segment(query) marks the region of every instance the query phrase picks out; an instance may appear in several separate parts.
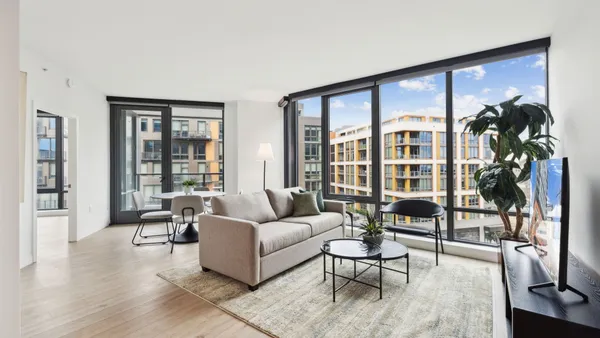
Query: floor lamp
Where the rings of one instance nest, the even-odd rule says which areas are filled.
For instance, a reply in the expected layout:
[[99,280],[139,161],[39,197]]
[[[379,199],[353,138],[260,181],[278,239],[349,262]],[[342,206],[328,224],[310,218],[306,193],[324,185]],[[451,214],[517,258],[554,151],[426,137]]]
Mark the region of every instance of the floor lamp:
[[264,162],[263,169],[263,190],[267,189],[266,188],[266,162],[269,161],[273,161],[274,157],[271,144],[269,143],[260,143],[260,145],[257,154],[257,161],[262,161]]

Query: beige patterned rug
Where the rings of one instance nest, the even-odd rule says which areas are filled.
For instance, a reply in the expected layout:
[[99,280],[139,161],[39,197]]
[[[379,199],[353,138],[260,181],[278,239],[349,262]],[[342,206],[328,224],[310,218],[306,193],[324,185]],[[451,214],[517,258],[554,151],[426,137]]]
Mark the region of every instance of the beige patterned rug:
[[[214,272],[202,272],[201,267],[197,265],[171,269],[157,274],[162,278],[210,302],[264,332],[282,337],[492,337],[492,284],[490,268],[494,264],[447,255],[440,255],[440,265],[436,267],[434,256],[429,252],[410,249],[410,283],[406,285],[406,276],[392,271],[383,271],[383,299],[379,300],[379,290],[356,283],[350,283],[336,294],[336,303],[332,302],[332,281],[330,276],[323,282],[323,256],[318,256],[261,284],[257,291],[249,292],[246,285]],[[378,284],[378,269],[372,268],[361,276],[362,281]],[[336,273],[351,276],[353,269],[352,261],[344,261],[342,265],[336,265]],[[386,266],[402,270],[406,268],[406,260],[387,261]],[[330,272],[331,258],[327,257],[327,267]],[[343,278],[336,278],[336,284],[344,282]]]

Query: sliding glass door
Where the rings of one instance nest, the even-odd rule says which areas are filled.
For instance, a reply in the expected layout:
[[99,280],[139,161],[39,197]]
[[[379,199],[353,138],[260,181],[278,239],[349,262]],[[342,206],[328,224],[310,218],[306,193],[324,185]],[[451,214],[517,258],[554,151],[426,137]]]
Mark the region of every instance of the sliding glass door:
[[111,112],[111,223],[132,223],[138,221],[133,202],[133,193],[139,191],[144,195],[146,209],[168,210],[170,203],[151,197],[159,193],[183,190],[182,181],[189,179],[197,181],[197,189],[204,189],[222,191],[224,186],[223,167],[223,108],[210,108],[169,106],[137,106],[112,104]]

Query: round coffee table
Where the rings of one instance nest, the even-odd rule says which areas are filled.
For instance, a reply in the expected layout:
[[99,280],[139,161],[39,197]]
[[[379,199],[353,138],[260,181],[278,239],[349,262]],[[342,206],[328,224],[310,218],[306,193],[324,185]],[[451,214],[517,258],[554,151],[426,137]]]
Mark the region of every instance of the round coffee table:
[[[325,282],[327,274],[333,275],[332,282],[333,303],[335,301],[335,293],[351,282],[356,282],[378,289],[380,294],[380,299],[382,299],[382,249],[379,245],[363,241],[362,239],[333,239],[335,240],[325,241],[321,248],[321,252],[323,252],[323,274]],[[373,266],[377,266],[376,264],[368,263],[369,267],[356,275],[356,260],[375,260],[379,262],[379,286],[373,285],[357,280],[359,276]],[[335,271],[335,258],[354,260],[354,277],[352,278],[336,274]],[[332,256],[332,272],[326,270],[326,256]],[[336,289],[335,277],[341,277],[348,281]]]
[[[406,271],[398,270],[384,266],[383,265],[382,269],[388,270],[404,274],[406,274],[406,282],[409,283],[409,255],[408,248],[404,245],[398,242],[392,240],[384,239],[381,245],[380,245],[382,253],[381,254],[381,260],[385,261],[406,258],[407,263],[406,267]],[[358,261],[360,263],[370,265],[377,265],[372,263],[356,260],[355,259],[354,264]],[[371,260],[370,258],[365,260]],[[355,269],[356,272],[356,266]]]

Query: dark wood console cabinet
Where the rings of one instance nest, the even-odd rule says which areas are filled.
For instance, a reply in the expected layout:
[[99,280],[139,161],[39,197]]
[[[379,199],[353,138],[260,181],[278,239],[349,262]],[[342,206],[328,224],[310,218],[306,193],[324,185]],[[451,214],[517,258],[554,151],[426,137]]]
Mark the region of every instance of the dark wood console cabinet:
[[501,242],[502,258],[502,275],[504,284],[506,305],[506,316],[510,323],[513,338],[526,338],[539,337],[550,338],[555,337],[565,338],[569,337],[580,338],[593,337],[600,338],[600,286],[597,276],[579,263],[574,256],[569,255],[568,284],[589,296],[589,303],[584,303],[581,297],[569,291],[561,292],[555,287],[551,287],[529,291],[527,287],[533,284],[548,282],[550,277],[532,247],[526,247],[516,251],[514,247],[523,243],[504,240]]

